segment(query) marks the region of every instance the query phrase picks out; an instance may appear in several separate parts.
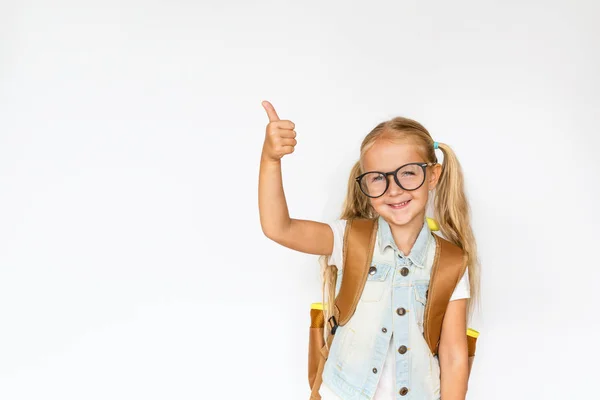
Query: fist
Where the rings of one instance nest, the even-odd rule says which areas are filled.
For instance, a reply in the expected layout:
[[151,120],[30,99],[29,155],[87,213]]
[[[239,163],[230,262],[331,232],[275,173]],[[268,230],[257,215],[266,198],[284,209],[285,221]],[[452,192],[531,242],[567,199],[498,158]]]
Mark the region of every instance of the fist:
[[297,143],[296,139],[295,124],[288,120],[280,120],[273,106],[267,101],[263,101],[262,104],[266,112],[269,119],[266,129],[265,141],[263,148],[263,155],[269,159],[276,161],[280,160],[284,155],[292,153]]

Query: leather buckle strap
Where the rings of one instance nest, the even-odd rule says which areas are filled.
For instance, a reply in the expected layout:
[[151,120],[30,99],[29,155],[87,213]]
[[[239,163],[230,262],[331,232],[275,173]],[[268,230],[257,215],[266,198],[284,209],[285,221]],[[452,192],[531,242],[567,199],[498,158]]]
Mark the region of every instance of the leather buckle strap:
[[[331,327],[331,334],[334,335],[338,327],[339,326],[335,317],[336,316],[331,316],[328,320],[328,322]],[[333,319],[333,324],[332,322]]]

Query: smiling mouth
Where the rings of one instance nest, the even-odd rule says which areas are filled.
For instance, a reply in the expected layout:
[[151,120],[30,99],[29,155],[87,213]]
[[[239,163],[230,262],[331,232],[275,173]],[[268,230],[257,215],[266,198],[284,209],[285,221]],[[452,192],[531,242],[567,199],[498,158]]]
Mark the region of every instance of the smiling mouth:
[[409,201],[401,202],[402,203],[389,204],[387,205],[394,209],[400,209],[404,208],[409,204],[411,200],[407,200]]

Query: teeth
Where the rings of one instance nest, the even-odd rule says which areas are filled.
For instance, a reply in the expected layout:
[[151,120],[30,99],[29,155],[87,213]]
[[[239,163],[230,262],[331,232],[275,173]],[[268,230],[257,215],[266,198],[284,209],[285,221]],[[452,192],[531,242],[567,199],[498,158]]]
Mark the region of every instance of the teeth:
[[409,201],[405,201],[405,202],[394,204],[391,205],[395,206],[400,206],[405,204]]

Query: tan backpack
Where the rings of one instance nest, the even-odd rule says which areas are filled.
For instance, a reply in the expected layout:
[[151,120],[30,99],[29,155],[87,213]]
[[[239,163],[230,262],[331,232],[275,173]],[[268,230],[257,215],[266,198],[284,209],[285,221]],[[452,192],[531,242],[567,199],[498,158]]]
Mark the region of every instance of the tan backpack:
[[[325,325],[323,303],[313,303],[310,310],[311,322],[309,339],[308,375],[311,392],[310,400],[320,400],[319,389],[321,385],[323,368],[337,327],[345,325],[354,313],[366,282],[370,266],[378,228],[377,219],[355,219],[347,221],[344,235],[343,252],[344,271],[340,288],[334,302],[334,313],[326,323],[331,332],[325,344],[324,333]],[[435,257],[431,272],[429,288],[426,296],[427,300],[424,313],[424,337],[432,353],[437,355],[443,320],[451,295],[466,269],[466,256],[462,249],[437,235],[432,233],[437,242]],[[468,328],[467,333],[469,369],[469,376],[475,354],[476,342],[479,332]],[[428,222],[434,221],[428,218]]]

